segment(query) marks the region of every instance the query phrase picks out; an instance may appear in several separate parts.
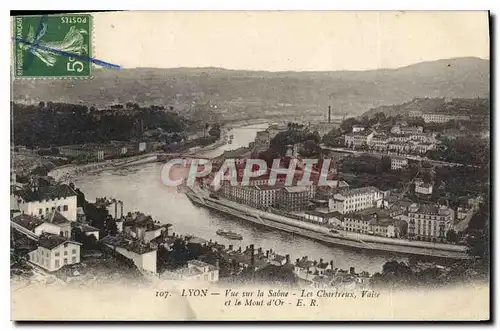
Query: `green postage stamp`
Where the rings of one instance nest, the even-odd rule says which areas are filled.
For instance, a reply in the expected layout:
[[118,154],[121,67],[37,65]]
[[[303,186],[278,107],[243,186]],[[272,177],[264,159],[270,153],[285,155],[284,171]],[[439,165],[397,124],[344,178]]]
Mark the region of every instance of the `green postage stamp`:
[[92,16],[88,14],[58,14],[60,15],[28,16],[16,16],[13,21],[14,63],[14,78],[87,78],[91,76],[92,66]]

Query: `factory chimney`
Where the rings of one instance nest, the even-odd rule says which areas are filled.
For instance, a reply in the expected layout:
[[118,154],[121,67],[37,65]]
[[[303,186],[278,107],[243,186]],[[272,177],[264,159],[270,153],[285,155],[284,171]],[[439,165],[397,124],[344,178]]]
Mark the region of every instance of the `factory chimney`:
[[328,109],[328,124],[332,123],[331,122],[331,107],[329,104]]

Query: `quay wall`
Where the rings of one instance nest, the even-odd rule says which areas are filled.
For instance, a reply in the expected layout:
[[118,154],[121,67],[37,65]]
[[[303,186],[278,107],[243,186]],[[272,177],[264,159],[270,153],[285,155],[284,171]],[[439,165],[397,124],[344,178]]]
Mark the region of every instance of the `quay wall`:
[[[459,246],[454,250],[446,250],[433,247],[423,247],[404,245],[397,243],[373,242],[369,242],[365,240],[358,240],[351,238],[336,236],[327,232],[320,232],[310,227],[310,224],[296,224],[295,222],[279,221],[266,217],[266,215],[255,213],[242,211],[234,208],[234,206],[227,205],[223,202],[213,199],[200,197],[191,193],[186,193],[194,204],[221,212],[234,216],[240,219],[246,220],[254,223],[303,236],[315,240],[332,244],[370,250],[392,252],[417,255],[456,259],[469,259],[467,253],[463,250],[463,246]],[[379,240],[385,238],[375,238]]]

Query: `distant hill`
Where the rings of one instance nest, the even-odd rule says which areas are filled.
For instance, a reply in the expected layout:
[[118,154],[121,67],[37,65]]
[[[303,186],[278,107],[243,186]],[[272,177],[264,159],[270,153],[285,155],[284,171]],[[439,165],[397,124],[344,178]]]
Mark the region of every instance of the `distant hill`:
[[145,68],[113,70],[109,69],[95,69],[94,80],[18,80],[13,83],[12,100],[28,102],[49,101],[83,103],[99,107],[117,103],[125,103],[131,101],[142,104],[172,105],[177,111],[191,113],[207,109],[226,119],[244,119],[260,117],[324,117],[328,105],[332,105],[332,111],[339,115],[344,114],[359,115],[372,108],[384,105],[399,104],[417,97],[445,98],[464,98],[487,97],[489,93],[489,61],[476,58],[457,58],[420,63],[397,69],[386,69],[366,71],[296,72],[276,72],[229,70],[217,68],[185,68],[167,69]]

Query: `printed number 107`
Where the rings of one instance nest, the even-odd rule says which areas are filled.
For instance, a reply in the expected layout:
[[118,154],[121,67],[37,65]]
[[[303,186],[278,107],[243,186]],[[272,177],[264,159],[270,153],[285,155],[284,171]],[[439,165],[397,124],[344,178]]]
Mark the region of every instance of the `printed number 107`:
[[67,62],[67,71],[71,71],[82,72],[84,68],[84,67],[83,63],[79,61],[75,61],[75,58],[73,57],[69,57],[69,62]]

